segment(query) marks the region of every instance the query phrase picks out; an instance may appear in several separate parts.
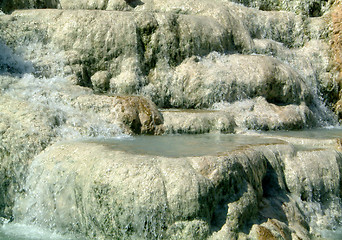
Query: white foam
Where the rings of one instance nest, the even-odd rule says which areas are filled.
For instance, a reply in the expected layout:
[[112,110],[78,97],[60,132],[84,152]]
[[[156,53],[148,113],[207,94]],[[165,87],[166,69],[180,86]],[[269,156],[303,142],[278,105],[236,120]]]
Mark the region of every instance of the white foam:
[[24,60],[24,59],[13,53],[13,51],[0,40],[0,74],[3,73],[15,73],[20,74],[28,72],[33,72],[33,68],[32,64]]

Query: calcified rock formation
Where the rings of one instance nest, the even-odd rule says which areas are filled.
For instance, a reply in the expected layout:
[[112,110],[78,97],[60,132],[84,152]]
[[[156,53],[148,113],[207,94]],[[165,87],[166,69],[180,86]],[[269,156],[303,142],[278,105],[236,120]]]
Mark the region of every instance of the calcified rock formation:
[[[247,148],[230,152],[199,157],[185,157],[173,158],[149,155],[140,155],[124,152],[102,144],[68,142],[50,147],[36,158],[31,166],[26,188],[26,197],[20,200],[16,207],[16,215],[24,221],[31,222],[45,226],[54,226],[63,230],[86,233],[90,236],[99,239],[126,238],[131,239],[244,239],[248,237],[255,239],[310,239],[313,232],[310,226],[318,229],[322,227],[329,228],[337,219],[341,218],[340,198],[342,154],[329,149],[298,151],[291,144],[280,144]],[[267,232],[268,238],[263,238]],[[323,145],[324,139],[319,142]]]
[[[0,7],[6,14],[0,15],[0,191],[0,217],[11,218],[16,197],[15,219],[57,228],[61,230],[80,232],[91,237],[110,238],[223,239],[249,238],[310,239],[319,229],[337,225],[341,220],[341,153],[335,149],[335,142],[331,141],[312,149],[317,142],[301,139],[308,149],[297,149],[293,139],[285,139],[283,144],[245,148],[234,151],[200,157],[171,158],[133,154],[107,148],[99,144],[79,142],[55,143],[60,140],[90,137],[111,137],[119,134],[202,133],[212,132],[233,133],[248,129],[259,130],[300,129],[335,123],[334,116],[323,103],[340,113],[339,93],[340,87],[340,1],[228,1],[220,0],[160,1],[88,0],[32,1],[15,1],[2,1]],[[157,106],[161,108],[178,108],[178,110],[158,110]]]
[[[71,85],[61,79],[40,80],[30,76],[20,80],[14,77],[6,76],[1,76],[1,82],[0,115],[1,119],[0,128],[0,157],[1,161],[0,170],[0,180],[2,192],[0,199],[0,216],[11,216],[11,207],[16,193],[20,188],[21,183],[19,179],[25,178],[26,170],[32,158],[50,144],[61,139],[67,139],[85,137],[111,137],[123,132],[141,134],[160,134],[163,130],[162,125],[163,119],[155,105],[149,100],[142,97],[130,96],[117,97],[97,96],[83,88]],[[47,88],[39,88],[44,84],[48,84]]]
[[[341,26],[342,19],[342,8],[341,1],[337,1],[332,11],[333,30],[332,37],[333,61],[333,65],[339,74],[338,79],[337,77],[337,81],[341,86],[342,76],[342,41],[341,37],[342,25]],[[336,103],[335,108],[335,110],[338,114],[340,119],[341,117],[342,109],[341,105],[342,101],[340,100]]]
[[[37,74],[45,76],[55,75],[57,70],[66,75],[72,83],[92,88],[96,92],[115,94],[140,94],[148,97],[160,107],[193,108],[208,108],[219,102],[243,102],[247,99],[263,97],[270,107],[287,105],[304,106],[297,109],[303,119],[300,123],[278,124],[271,122],[265,128],[271,129],[311,127],[328,120],[327,114],[316,100],[321,93],[327,100],[328,105],[337,102],[339,88],[336,71],[332,71],[329,61],[329,29],[327,23],[330,19],[328,2],[322,2],[319,8],[321,17],[310,18],[310,9],[318,4],[310,2],[306,4],[294,1],[290,7],[282,7],[277,2],[271,9],[303,9],[298,12],[265,12],[228,2],[189,1],[185,3],[181,1],[146,1],[132,8],[126,1],[60,1],[57,7],[64,10],[48,10],[18,11],[1,19],[2,23],[3,38],[7,44],[18,47],[24,44],[32,47],[36,50],[27,50],[21,53],[33,62]],[[57,69],[51,59],[42,60],[47,53],[59,55],[58,61],[64,66],[63,70]],[[236,123],[239,128],[251,128],[251,124],[244,124],[251,113],[247,111]],[[122,10],[121,5],[126,5],[123,11],[89,11],[68,9],[93,9]],[[307,118],[308,112],[317,119]],[[263,7],[259,4],[253,5],[250,1],[247,5]],[[251,54],[262,54],[262,56],[251,56]],[[258,129],[258,123],[252,127]],[[306,15],[297,15],[302,12]]]

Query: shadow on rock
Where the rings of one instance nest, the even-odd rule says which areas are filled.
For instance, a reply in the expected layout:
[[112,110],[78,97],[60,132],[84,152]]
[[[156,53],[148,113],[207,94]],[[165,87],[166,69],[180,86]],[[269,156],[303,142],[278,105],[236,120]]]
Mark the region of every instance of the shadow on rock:
[[229,208],[234,202],[238,202],[248,191],[248,182],[244,179],[243,174],[238,173],[244,172],[242,164],[237,162],[232,162],[229,167],[229,171],[228,175],[231,175],[225,181],[221,182],[217,189],[219,193],[218,201],[213,213],[211,221],[211,231],[214,232],[218,231],[223,228],[224,225],[228,222]]
[[287,224],[288,224],[287,217],[282,207],[283,204],[289,202],[290,200],[286,194],[286,192],[281,187],[279,183],[278,176],[276,172],[269,162],[266,175],[263,179],[262,182],[263,193],[263,197],[260,204],[260,208],[262,219],[260,219],[262,223],[268,220],[266,219],[276,219]]
[[[291,221],[293,225],[293,219],[289,219],[289,208],[293,211],[298,210],[296,206],[286,193],[289,192],[286,186],[281,186],[276,170],[272,166],[268,161],[267,172],[262,181],[263,195],[258,204],[258,209],[259,213],[257,219],[251,221],[246,224],[246,228],[241,230],[245,233],[257,239],[292,239],[293,230],[289,226]],[[300,221],[300,214],[298,216],[297,223],[302,232],[309,232],[309,227],[304,220]]]
[[140,5],[144,5],[144,3],[142,1],[138,0],[125,0],[125,1],[130,7],[134,8]]
[[[286,237],[290,231],[288,227],[289,223],[288,217],[283,207],[291,204],[291,200],[287,195],[288,190],[283,180],[268,160],[264,159],[263,164],[259,166],[260,169],[265,168],[258,173],[253,170],[252,172],[242,163],[237,161],[244,160],[244,155],[230,158],[227,166],[228,172],[222,174],[227,176],[216,188],[219,196],[213,212],[210,224],[211,232],[217,237],[229,236],[230,238],[237,237],[237,232],[242,232],[247,235],[251,233],[255,235],[264,230],[267,231],[279,225],[279,231],[283,232]],[[247,157],[245,160],[252,159]],[[253,171],[254,176],[250,175]]]

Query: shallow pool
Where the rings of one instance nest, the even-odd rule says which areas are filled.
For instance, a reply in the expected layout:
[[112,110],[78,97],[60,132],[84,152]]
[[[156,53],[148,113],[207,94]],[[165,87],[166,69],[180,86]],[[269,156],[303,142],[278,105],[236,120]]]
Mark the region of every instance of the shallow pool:
[[174,135],[152,136],[144,136],[126,137],[106,139],[95,139],[85,140],[87,141],[99,143],[109,147],[114,150],[125,151],[133,154],[148,155],[171,157],[188,157],[193,156],[216,155],[234,150],[249,145],[272,144],[277,144],[284,143],[284,141],[272,138],[254,135],[216,134],[203,134],[199,135]]
[[307,138],[310,139],[329,139],[342,138],[342,128],[340,127],[332,127],[330,128],[324,128],[310,129],[294,131],[275,131],[263,132],[263,135],[267,135],[285,137]]

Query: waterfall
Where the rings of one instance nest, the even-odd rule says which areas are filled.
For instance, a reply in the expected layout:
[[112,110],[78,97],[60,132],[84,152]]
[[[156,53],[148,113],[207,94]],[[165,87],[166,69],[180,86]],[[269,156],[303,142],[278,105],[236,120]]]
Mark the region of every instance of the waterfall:
[[[107,121],[104,121],[102,117],[91,111],[85,112],[77,108],[73,102],[80,96],[89,96],[93,93],[90,90],[80,87],[76,89],[62,72],[64,67],[63,62],[60,61],[62,55],[52,51],[48,54],[44,56],[44,59],[55,63],[54,69],[49,69],[51,77],[41,76],[41,69],[33,69],[33,63],[24,60],[10,50],[6,45],[2,44],[1,47],[4,50],[1,55],[0,64],[1,76],[0,89],[3,96],[29,103],[33,111],[39,112],[45,110],[51,128],[56,137],[62,139],[67,139],[85,137],[110,137],[122,134],[122,130],[116,125]],[[33,46],[29,45],[25,50],[25,52],[35,51],[39,55],[40,47],[33,43]],[[39,58],[34,61],[43,61]],[[32,131],[37,131],[33,128]]]
[[15,4],[0,3],[6,14],[0,13],[0,196],[0,238],[8,240],[51,239],[259,239],[265,236],[282,239],[338,238],[342,221],[341,202],[341,178],[342,174],[341,133],[333,107],[339,97],[338,73],[333,69],[329,41],[329,14],[332,4],[315,1],[294,1],[290,4],[262,1],[230,1],[221,0],[161,1],[79,1],[72,3],[60,0],[43,4],[38,1],[20,2],[19,8],[53,7],[55,9],[33,9],[12,11]]

